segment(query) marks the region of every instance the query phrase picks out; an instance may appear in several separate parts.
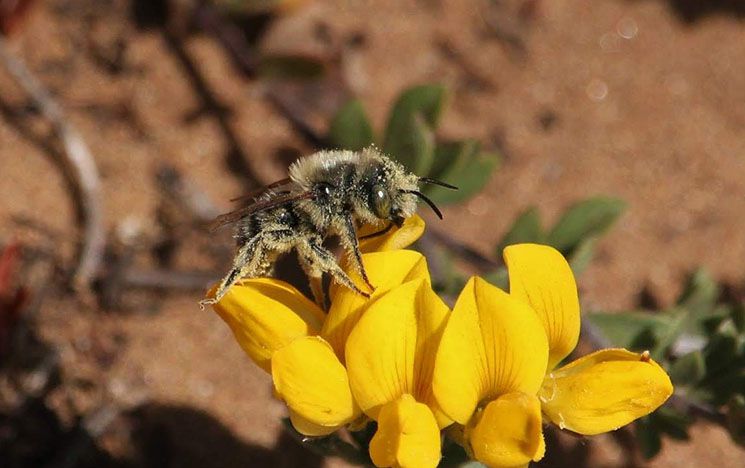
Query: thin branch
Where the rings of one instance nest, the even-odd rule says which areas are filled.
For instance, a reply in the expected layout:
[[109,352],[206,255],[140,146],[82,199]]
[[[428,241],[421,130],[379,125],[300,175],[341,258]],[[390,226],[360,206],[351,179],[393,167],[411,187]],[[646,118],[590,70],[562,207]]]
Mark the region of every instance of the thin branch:
[[71,169],[78,188],[83,220],[83,241],[73,279],[73,286],[80,291],[90,287],[91,281],[98,273],[102,260],[106,242],[99,176],[95,162],[81,135],[72,124],[68,122],[60,106],[45,87],[33,76],[23,61],[9,50],[4,39],[0,35],[0,60],[18,85],[26,91],[39,111],[52,123],[55,132],[63,143],[65,162]]

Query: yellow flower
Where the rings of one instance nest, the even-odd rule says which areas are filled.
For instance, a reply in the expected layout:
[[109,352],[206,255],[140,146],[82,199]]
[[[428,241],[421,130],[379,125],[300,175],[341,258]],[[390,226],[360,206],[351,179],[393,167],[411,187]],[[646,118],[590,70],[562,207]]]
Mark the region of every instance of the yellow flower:
[[539,396],[543,413],[553,423],[564,429],[586,435],[592,435],[614,430],[650,413],[662,405],[673,392],[672,383],[664,370],[645,353],[635,353],[622,349],[604,349],[582,357],[560,368],[554,369],[575,348],[580,332],[580,314],[576,285],[571,269],[561,254],[551,247],[532,244],[508,246],[503,253],[508,268],[511,294],[531,305],[538,315],[546,331],[549,343],[549,363]]
[[370,445],[370,455],[376,466],[415,467],[436,467],[440,459],[440,429],[453,422],[441,412],[432,392],[432,380],[435,354],[448,308],[431,288],[427,279],[417,279],[398,286],[369,305],[349,336],[346,345],[346,363],[353,395],[365,414],[379,423]]
[[462,426],[467,450],[478,460],[491,466],[518,466],[543,457],[544,447],[541,428],[540,402],[537,397],[545,372],[548,358],[548,340],[538,317],[527,304],[478,278],[472,278],[460,294],[444,328],[440,346],[436,355],[433,383],[433,389],[436,400],[444,413]]
[[541,429],[542,413],[560,427],[584,434],[595,434],[615,429],[651,412],[662,404],[672,392],[672,386],[666,373],[645,354],[638,354],[623,350],[601,350],[556,370],[555,366],[573,350],[578,340],[580,323],[577,289],[571,269],[561,254],[551,247],[531,244],[520,244],[504,249],[510,280],[510,294],[506,293],[478,278],[471,279],[462,292],[446,323],[436,358],[433,382],[434,395],[443,412],[460,425],[457,437],[476,459],[492,467],[523,466],[542,457],[545,450]]
[[233,286],[214,309],[229,326],[238,342],[251,359],[264,370],[271,373],[277,395],[287,403],[292,423],[299,432],[312,436],[328,434],[355,420],[362,414],[351,393],[347,371],[344,366],[346,340],[366,305],[402,283],[419,279],[430,284],[425,259],[419,253],[400,249],[415,241],[423,233],[424,223],[417,215],[408,219],[402,227],[393,229],[385,235],[361,242],[361,247],[366,251],[373,248],[390,250],[363,254],[363,260],[368,276],[376,288],[370,301],[344,287],[332,286],[331,291],[332,307],[327,314],[294,287],[279,280],[267,278],[246,279]]

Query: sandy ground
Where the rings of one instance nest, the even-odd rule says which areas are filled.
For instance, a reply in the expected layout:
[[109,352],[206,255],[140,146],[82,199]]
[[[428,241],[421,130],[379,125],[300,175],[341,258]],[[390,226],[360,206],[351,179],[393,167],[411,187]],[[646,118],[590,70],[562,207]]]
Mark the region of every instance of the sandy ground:
[[[272,24],[261,45],[266,51],[298,46],[323,52],[330,46],[312,34],[320,25],[335,44],[361,34],[363,43],[343,60],[344,73],[370,113],[377,129],[382,129],[390,105],[402,88],[418,83],[441,82],[452,92],[439,135],[444,138],[474,137],[503,152],[504,160],[485,191],[464,205],[445,208],[445,226],[428,216],[429,225],[493,257],[493,247],[518,213],[535,204],[548,224],[572,202],[596,194],[614,195],[628,201],[629,211],[601,243],[597,258],[579,280],[584,310],[619,310],[633,307],[645,285],[662,305],[671,303],[680,290],[685,274],[702,265],[723,281],[741,283],[745,275],[745,138],[745,26],[735,2],[717,2],[700,14],[689,13],[686,1],[650,1],[500,2],[499,27],[515,38],[512,42],[493,38],[484,3],[449,1],[315,1]],[[115,238],[133,231],[154,237],[159,195],[153,176],[163,161],[177,168],[223,208],[245,188],[240,176],[226,169],[225,154],[230,144],[218,120],[208,114],[193,115],[202,104],[179,59],[157,28],[138,28],[131,19],[129,2],[111,1],[106,9],[84,0],[54,0],[40,4],[9,45],[57,96],[91,148],[102,174],[107,227]],[[90,310],[59,291],[44,302],[37,318],[42,336],[60,349],[65,379],[90,382],[62,398],[82,413],[105,396],[125,407],[146,404],[137,417],[163,425],[171,438],[170,466],[303,466],[321,463],[277,440],[284,406],[271,398],[270,378],[246,359],[222,322],[211,312],[198,309],[198,293],[135,297],[138,311],[124,313]],[[53,252],[70,265],[78,239],[75,207],[53,153],[45,147],[48,129],[40,118],[29,113],[24,96],[0,70],[0,240],[16,239]],[[283,177],[286,163],[277,153],[307,153],[313,149],[263,97],[266,82],[242,78],[213,38],[194,33],[181,43],[218,100],[230,108],[226,121],[255,177],[265,183]],[[652,466],[740,466],[745,452],[732,444],[722,430],[699,423],[690,443],[667,442]],[[93,58],[92,49],[111,47],[120,36],[126,38],[125,69],[112,74]],[[216,261],[197,244],[174,259],[174,266],[214,268]],[[133,449],[117,440],[128,424],[118,421],[98,443],[117,456]],[[620,454],[601,438],[598,451],[611,467]],[[45,227],[52,239],[18,221],[22,218]],[[210,241],[230,247],[227,236]],[[130,113],[126,119],[116,112],[123,107]]]

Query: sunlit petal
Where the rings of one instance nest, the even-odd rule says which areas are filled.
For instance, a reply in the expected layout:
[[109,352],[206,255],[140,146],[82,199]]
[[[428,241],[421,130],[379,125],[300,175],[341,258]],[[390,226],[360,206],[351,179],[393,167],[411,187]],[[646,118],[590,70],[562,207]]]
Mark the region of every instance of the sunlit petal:
[[[342,286],[332,285],[330,295],[332,299],[330,310],[323,326],[321,334],[332,346],[340,359],[344,360],[344,348],[348,335],[359,319],[364,307],[394,287],[408,281],[423,279],[428,285],[430,280],[426,260],[420,253],[408,250],[396,250],[384,252],[376,252],[363,255],[363,263],[369,279],[376,288],[369,300],[357,293]],[[357,282],[361,282],[354,273],[350,272]]]
[[583,357],[550,373],[546,378],[540,393],[544,413],[558,426],[582,434],[591,435],[614,430],[652,412],[665,402],[674,389],[668,376],[662,368],[645,354],[639,354],[620,349],[605,349]]
[[[339,361],[330,346],[321,337],[303,337],[276,351],[272,359],[272,373],[276,394],[285,401],[292,412],[300,418],[301,424],[295,428],[300,432],[307,430],[314,433],[306,435],[317,435],[319,430],[312,427],[323,426],[329,428],[339,428],[357,417],[360,412],[352,397],[346,370]],[[312,423],[311,427],[301,423]]]
[[455,421],[464,424],[468,422],[478,403],[485,398],[494,398],[502,394],[518,391],[534,395],[540,387],[545,372],[548,355],[548,348],[546,335],[537,316],[528,305],[479,278],[472,278],[461,293],[447,321],[437,353],[433,381],[433,390],[437,401],[445,414]]
[[471,449],[475,458],[491,467],[512,467],[539,460],[544,456],[545,446],[543,440],[541,424],[541,409],[539,400],[534,396],[521,393],[508,393],[488,403],[477,417],[477,421],[466,429],[466,436],[469,440]]
[[[296,338],[319,333],[325,315],[317,306],[291,285],[275,279],[263,278],[247,279],[231,287],[221,301],[211,306],[229,326],[238,342],[245,352],[265,371],[270,372],[270,360],[274,351],[286,345]],[[214,293],[215,287],[209,294]]]
[[423,234],[425,227],[425,223],[423,219],[416,214],[406,219],[400,228],[394,226],[386,234],[366,239],[361,238],[379,231],[385,227],[368,225],[360,229],[358,233],[360,239],[360,250],[365,253],[403,249],[414,243]]
[[346,347],[346,363],[353,393],[362,410],[375,419],[382,405],[397,399],[404,394],[411,394],[419,401],[426,403],[433,401],[431,385],[435,351],[448,308],[423,279],[418,279],[404,284],[393,289],[369,306],[349,337]]
[[538,314],[548,335],[549,349],[549,357],[548,370],[552,369],[576,347],[580,331],[580,310],[576,283],[571,268],[560,252],[550,246],[534,244],[517,244],[504,248],[504,257],[508,270],[511,294],[527,302]]
[[341,425],[324,426],[322,425],[316,424],[304,418],[290,409],[288,411],[291,424],[297,432],[306,436],[313,437],[317,437],[329,435],[339,429],[340,429]]
[[411,395],[405,394],[399,398],[383,406],[379,414],[377,431],[370,443],[370,455],[376,466],[385,467],[419,468],[436,467],[441,457],[439,428],[431,411],[424,403],[418,403]]

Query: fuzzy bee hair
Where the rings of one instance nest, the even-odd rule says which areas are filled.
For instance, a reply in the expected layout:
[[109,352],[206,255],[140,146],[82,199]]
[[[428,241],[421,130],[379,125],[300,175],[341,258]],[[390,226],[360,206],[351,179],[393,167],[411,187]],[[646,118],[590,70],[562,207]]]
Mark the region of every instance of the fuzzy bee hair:
[[341,150],[321,151],[296,161],[289,167],[289,178],[275,183],[248,197],[254,199],[248,205],[221,216],[216,221],[217,226],[235,223],[238,248],[232,268],[220,284],[213,298],[207,299],[201,303],[217,303],[239,278],[268,275],[278,255],[294,249],[304,270],[309,277],[316,301],[322,304],[324,300],[319,280],[324,272],[330,274],[333,280],[365,296],[369,294],[359,289],[338,264],[335,257],[322,243],[328,236],[338,236],[351,264],[372,291],[375,287],[370,284],[363,266],[356,230],[362,224],[386,226],[368,237],[382,235],[395,225],[399,226],[416,211],[418,197],[429,204],[438,216],[442,217],[436,206],[419,191],[419,183],[433,183],[454,189],[456,187],[431,179],[418,177],[373,147],[358,152]]
[[[419,178],[415,175],[407,172],[402,165],[385,156],[372,146],[359,152],[347,151],[322,151],[298,160],[292,164],[289,170],[290,179],[307,191],[319,190],[314,200],[302,202],[307,209],[314,223],[320,229],[335,224],[335,214],[344,211],[351,212],[356,220],[364,224],[373,224],[378,225],[388,220],[402,220],[412,216],[416,209],[417,197],[412,192],[418,190]],[[391,209],[390,217],[383,217],[374,211],[371,201],[374,189],[383,190],[390,201]]]

